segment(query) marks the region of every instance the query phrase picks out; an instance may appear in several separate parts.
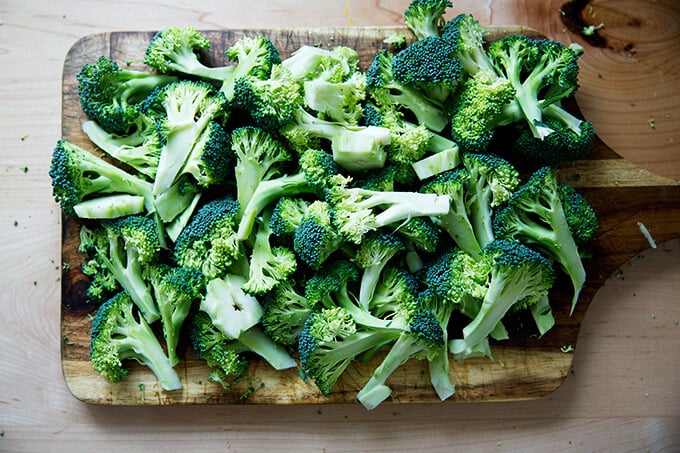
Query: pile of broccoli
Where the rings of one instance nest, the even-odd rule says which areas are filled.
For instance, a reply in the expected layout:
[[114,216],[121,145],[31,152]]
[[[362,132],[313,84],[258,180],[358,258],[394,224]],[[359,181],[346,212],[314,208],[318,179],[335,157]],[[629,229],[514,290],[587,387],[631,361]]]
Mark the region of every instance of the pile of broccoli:
[[[356,396],[366,408],[373,409],[391,396],[388,378],[408,359],[426,361],[433,390],[443,401],[455,393],[450,360],[492,354],[492,343],[509,338],[503,322],[507,313],[528,313],[542,336],[554,325],[549,293],[561,271],[573,282],[573,308],[586,281],[582,259],[598,229],[598,218],[586,199],[557,177],[559,164],[586,157],[595,134],[591,124],[570,114],[560,103],[576,91],[580,49],[515,35],[485,44],[483,27],[470,14],[444,19],[451,2],[443,0],[413,0],[403,17],[413,36],[402,48],[378,51],[365,71],[360,70],[358,52],[348,47],[302,46],[285,59],[265,36],[244,36],[226,50],[224,66],[207,66],[200,58],[211,42],[192,27],[162,29],[149,43],[144,59],[150,71],[134,71],[104,57],[83,66],[77,77],[81,106],[88,119],[82,125],[93,146],[86,147],[61,139],[54,149],[50,171],[54,197],[66,214],[80,219],[80,251],[86,259],[82,270],[91,280],[87,294],[96,309],[92,323],[90,356],[95,370],[113,383],[127,377],[129,359],[148,367],[166,392],[182,388],[175,366],[189,353],[206,362],[211,380],[227,388],[247,373],[249,360],[257,356],[277,370],[296,368],[326,396],[353,362],[379,356],[379,363]],[[495,146],[498,136],[514,145]]]

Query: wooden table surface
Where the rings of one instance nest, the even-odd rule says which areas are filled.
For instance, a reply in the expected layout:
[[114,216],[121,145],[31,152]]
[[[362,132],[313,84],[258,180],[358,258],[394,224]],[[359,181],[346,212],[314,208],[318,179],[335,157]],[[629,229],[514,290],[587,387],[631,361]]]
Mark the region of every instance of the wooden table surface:
[[[135,2],[90,0],[7,0],[0,2],[0,322],[0,451],[152,451],[163,450],[230,451],[459,451],[680,451],[680,242],[677,238],[645,251],[614,273],[595,297],[587,314],[576,346],[572,372],[558,390],[544,399],[510,403],[440,404],[425,405],[385,404],[370,413],[358,404],[317,406],[265,406],[113,407],[87,405],[73,398],[63,382],[60,357],[60,210],[52,200],[48,173],[51,151],[61,131],[61,74],[65,53],[82,36],[111,30],[151,30],[189,24],[201,29],[398,25],[409,1],[375,1],[271,0],[267,2],[184,0]],[[565,0],[458,0],[449,13],[471,12],[484,24],[516,24],[530,26],[559,41],[584,44],[578,101],[585,116],[592,121],[603,141],[627,160],[663,176],[680,179],[680,52],[680,5],[674,0],[595,0],[583,8],[583,17],[593,25],[605,24],[598,32],[606,39],[606,47],[595,47],[565,26],[560,9]]]

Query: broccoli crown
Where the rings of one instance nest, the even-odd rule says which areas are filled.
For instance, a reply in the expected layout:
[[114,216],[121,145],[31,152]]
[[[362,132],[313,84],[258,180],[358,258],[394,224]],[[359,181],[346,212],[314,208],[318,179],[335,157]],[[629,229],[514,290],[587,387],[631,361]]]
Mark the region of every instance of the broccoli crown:
[[270,219],[270,227],[274,236],[290,236],[294,234],[307,210],[309,206],[310,202],[302,198],[289,196],[283,196],[275,203]]
[[200,124],[201,117],[204,122],[203,128],[212,120],[225,122],[230,112],[228,103],[224,95],[216,90],[214,86],[207,82],[199,80],[182,79],[157,88],[151,92],[144,101],[143,110],[150,115],[158,115],[160,119],[157,126],[163,140],[167,141],[177,129],[186,128],[187,124],[196,123]]
[[106,194],[117,193],[134,195],[143,197],[146,203],[151,201],[152,184],[119,168],[75,144],[62,139],[58,141],[53,151],[49,173],[52,180],[52,190],[54,198],[68,215],[77,216],[74,207],[86,200],[100,198]]
[[594,240],[599,227],[599,220],[597,214],[588,201],[583,195],[576,191],[574,187],[566,183],[558,183],[558,189],[563,208],[570,231],[575,241],[579,245],[584,245]]
[[518,170],[508,161],[494,154],[478,153],[468,153],[463,156],[464,165],[470,173],[469,183],[478,190],[478,193],[487,192],[488,204],[492,207],[500,206],[507,201],[520,182]]
[[591,150],[595,133],[592,123],[587,121],[581,121],[576,132],[570,126],[555,118],[549,117],[544,117],[543,121],[545,125],[554,131],[542,140],[535,138],[528,127],[524,128],[513,145],[513,153],[521,158],[524,162],[528,162],[535,166],[551,165],[555,166],[563,162],[570,162],[585,158]]
[[402,240],[398,236],[383,232],[376,232],[366,236],[356,251],[353,259],[359,267],[364,268],[372,266],[382,265],[390,259],[401,252],[405,251],[405,246]]
[[307,149],[299,156],[298,163],[307,183],[317,189],[322,190],[329,186],[334,176],[340,174],[340,168],[331,154],[322,150],[314,149]]
[[297,262],[294,251],[284,246],[272,246],[270,242],[271,236],[271,230],[269,226],[269,214],[266,214],[260,223],[256,233],[249,265],[249,277],[242,287],[246,293],[256,296],[261,296],[270,291],[293,274],[297,268]]
[[330,255],[341,247],[344,243],[343,239],[336,230],[332,222],[331,215],[331,210],[328,202],[317,200],[309,204],[304,214],[302,215],[293,235],[293,248],[298,257],[306,264],[313,269],[317,269],[328,259]]
[[546,39],[532,39],[522,35],[509,35],[490,44],[489,50],[494,66],[499,74],[511,81],[516,91],[515,97],[528,124],[536,138],[543,139],[554,131],[544,124],[542,109],[572,94],[578,87],[578,53],[573,49],[558,42]]
[[435,253],[439,248],[440,243],[442,239],[441,231],[430,217],[414,217],[401,225],[395,233],[403,238],[406,242],[414,247],[418,250],[424,251],[430,253]]
[[198,311],[192,316],[189,336],[193,350],[196,356],[204,360],[209,367],[214,369],[210,379],[218,382],[227,387],[231,381],[237,379],[243,375],[247,367],[248,363],[241,353],[240,348],[222,334],[212,322],[211,318],[204,312]]
[[225,55],[229,61],[236,63],[233,72],[224,80],[220,89],[228,99],[232,99],[234,95],[234,87],[235,81],[244,76],[251,76],[260,79],[266,79],[270,77],[273,66],[281,63],[281,60],[278,48],[267,38],[258,34],[257,36],[245,36],[240,38],[226,50]]
[[494,71],[489,56],[484,48],[484,38],[485,30],[474,16],[470,14],[460,14],[444,24],[440,30],[440,34],[442,38],[450,42],[455,48],[454,54],[461,62],[466,73],[473,76],[480,72],[480,71],[490,73]]
[[263,181],[271,179],[281,173],[280,167],[291,158],[291,154],[281,142],[277,140],[268,132],[263,129],[251,126],[243,126],[232,131],[232,148],[236,156],[235,176],[237,185],[238,200],[244,210],[258,186]]
[[471,255],[460,249],[454,249],[440,255],[434,263],[426,269],[424,276],[424,285],[436,295],[452,304],[463,304],[466,297],[470,296],[477,299],[483,299],[488,283],[488,268],[485,263],[478,261]]
[[404,85],[424,90],[432,97],[443,102],[457,87],[463,75],[463,67],[461,61],[454,56],[455,46],[449,41],[438,36],[429,36],[415,42],[396,54],[393,60],[392,67],[394,79]]
[[107,250],[108,246],[108,238],[101,228],[91,228],[84,224],[80,230],[80,244],[78,250],[85,256],[85,261],[82,266],[82,273],[90,278],[90,282],[87,289],[87,298],[100,304],[105,301],[121,289],[120,284],[111,271],[109,271],[104,260],[99,256],[100,250]]
[[174,247],[174,258],[176,263],[181,266],[193,267],[201,270],[206,277],[213,278],[222,275],[237,258],[241,252],[238,242],[235,237],[238,223],[237,218],[240,203],[228,197],[210,201],[201,207],[182,231],[178,237]]
[[135,215],[123,217],[116,219],[103,221],[102,224],[109,234],[109,237],[115,237],[122,240],[122,249],[115,251],[126,253],[135,252],[136,260],[143,265],[152,263],[158,259],[161,247],[159,233],[155,222],[148,217]]
[[422,39],[429,36],[438,36],[441,28],[445,21],[444,16],[448,8],[452,7],[452,2],[449,0],[412,0],[403,14],[403,19],[408,28],[415,34],[418,39]]
[[252,76],[245,76],[236,80],[234,86],[234,99],[237,104],[246,110],[256,125],[264,129],[273,131],[278,129],[292,120],[296,113],[303,106],[303,96],[301,86],[288,70],[280,64],[275,64],[272,68],[270,77],[263,79]]
[[207,126],[200,136],[198,141],[194,146],[183,168],[182,172],[191,174],[201,187],[208,187],[225,184],[231,174],[233,167],[234,155],[231,149],[231,136],[217,121],[211,121]]
[[511,123],[515,121],[510,105],[514,98],[515,90],[509,80],[497,77],[489,77],[489,72],[481,71],[467,78],[451,103],[451,132],[453,140],[466,152],[484,152],[493,137],[498,126]]
[[135,360],[141,364],[150,368],[157,377],[162,388],[166,390],[173,390],[181,388],[180,380],[153,331],[141,316],[138,320],[134,312],[134,304],[126,292],[120,292],[99,307],[92,321],[90,348],[90,359],[95,370],[107,379],[113,382],[118,382],[127,376],[129,369],[124,367],[123,360]]
[[410,333],[416,337],[417,341],[422,343],[427,347],[433,349],[444,345],[444,332],[440,322],[430,310],[418,310],[410,317],[409,329]]
[[314,310],[314,306],[297,290],[295,285],[289,279],[281,282],[271,291],[265,295],[263,305],[264,313],[262,319],[262,325],[265,332],[276,342],[288,346],[296,345],[305,323]]
[[416,117],[417,122],[436,132],[441,132],[448,123],[448,118],[444,112],[442,104],[425,95],[422,91],[400,83],[395,77],[393,67],[395,56],[387,50],[382,50],[376,54],[366,72],[366,83],[371,99],[379,106],[394,104],[401,109]]
[[83,111],[90,119],[95,121],[107,132],[127,133],[135,126],[141,113],[144,99],[156,88],[175,81],[176,77],[120,68],[116,62],[101,55],[94,64],[84,64],[76,76],[78,83],[78,93]]
[[182,73],[210,80],[221,81],[232,74],[234,67],[208,67],[200,61],[199,54],[210,49],[210,40],[202,33],[189,25],[184,27],[171,27],[158,31],[148,43],[145,55],[144,63],[162,73]]
[[353,282],[357,282],[361,276],[359,270],[354,264],[347,260],[341,259],[327,262],[313,273],[314,274],[306,281],[304,295],[313,306],[330,308],[341,305],[337,299],[344,297],[348,297],[349,292],[348,285]]

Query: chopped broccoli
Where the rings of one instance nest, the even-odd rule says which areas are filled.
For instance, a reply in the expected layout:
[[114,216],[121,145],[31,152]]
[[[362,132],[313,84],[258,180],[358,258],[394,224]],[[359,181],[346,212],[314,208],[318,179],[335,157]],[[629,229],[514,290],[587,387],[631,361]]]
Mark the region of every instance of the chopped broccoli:
[[359,58],[356,50],[346,46],[338,46],[332,49],[324,49],[316,46],[302,45],[287,58],[282,61],[282,66],[291,73],[292,77],[297,80],[321,80],[333,83],[337,83],[347,81],[358,69]]
[[306,193],[314,193],[320,195],[333,177],[340,171],[330,154],[322,150],[308,149],[301,154],[298,160],[299,166],[299,172],[274,178],[251,182],[256,185],[252,195],[242,211],[242,217],[238,231],[238,238],[243,241],[249,237],[256,217],[265,207],[284,196],[298,195]]
[[226,389],[230,388],[231,383],[244,375],[248,362],[242,353],[247,349],[237,342],[226,337],[213,323],[207,313],[199,311],[192,316],[189,337],[194,353],[198,358],[203,359],[212,370],[209,376],[209,380],[219,383]]
[[302,107],[297,109],[292,119],[283,126],[280,132],[291,144],[296,150],[303,150],[309,148],[319,148],[320,139],[329,140],[333,158],[338,165],[350,171],[360,171],[384,167],[386,159],[385,147],[390,144],[391,137],[388,128],[373,126],[354,126],[322,119],[308,112]]
[[208,278],[215,278],[223,275],[241,258],[243,251],[236,237],[238,222],[238,202],[229,197],[214,199],[203,205],[192,218],[188,225],[180,233],[174,246],[173,255],[175,262],[180,266],[186,266],[198,269]]
[[156,131],[155,121],[143,113],[140,117],[140,128],[129,134],[109,133],[94,120],[85,121],[82,125],[82,129],[91,141],[99,148],[118,161],[127,165],[152,180],[155,176],[162,148],[162,143]]
[[104,196],[112,194],[122,194],[131,195],[128,208],[104,202],[98,213],[99,218],[118,217],[123,210],[127,215],[141,213],[139,206],[140,196],[143,200],[142,210],[153,211],[152,190],[152,184],[137,176],[127,172],[73,143],[62,139],[58,141],[53,151],[49,174],[52,179],[53,196],[67,214],[73,216],[78,216],[76,212],[79,204],[91,200],[100,199]]
[[180,172],[182,174],[190,174],[201,188],[209,188],[223,185],[227,182],[233,171],[234,154],[231,149],[231,136],[218,121],[211,121],[202,132],[187,158]]
[[451,0],[412,0],[403,14],[403,19],[407,27],[415,34],[418,39],[422,39],[431,36],[438,36],[441,28],[445,22],[445,17],[446,10],[452,6]]
[[428,36],[417,41],[397,53],[392,61],[392,68],[394,79],[402,85],[421,90],[430,98],[442,103],[455,92],[463,76],[463,66],[460,60],[454,54],[456,47],[450,41],[438,36]]
[[440,36],[451,43],[455,47],[454,56],[458,58],[467,74],[473,76],[480,72],[484,72],[490,74],[495,72],[492,62],[484,47],[484,36],[486,32],[484,28],[474,16],[470,14],[460,14],[455,17],[443,25],[440,32]]
[[489,280],[488,287],[479,311],[473,320],[463,328],[463,338],[468,350],[487,338],[508,311],[517,304],[527,308],[544,298],[555,282],[555,274],[550,263],[545,257],[519,242],[497,239],[485,246],[482,252],[482,261],[488,269]]
[[415,217],[403,223],[396,229],[396,233],[403,238],[407,245],[413,246],[415,249],[431,253],[435,253],[439,250],[439,246],[441,242],[442,236],[441,230],[434,222],[431,217]]
[[198,305],[205,291],[205,277],[198,269],[187,267],[175,267],[161,264],[149,267],[147,277],[153,289],[154,298],[158,307],[168,356],[172,365],[176,365],[180,362],[177,352],[181,330],[193,307]]
[[302,88],[298,80],[292,75],[290,71],[280,64],[275,64],[272,68],[270,77],[264,79],[253,76],[245,76],[236,80],[234,84],[234,101],[248,113],[255,125],[269,131],[276,131],[293,118],[298,110],[303,104],[303,97]]
[[307,208],[300,220],[293,234],[293,248],[297,256],[306,264],[314,270],[318,269],[332,254],[342,248],[347,243],[336,229],[332,221],[332,214],[330,206],[327,202],[320,200],[314,200]]
[[383,232],[373,232],[366,235],[357,249],[353,259],[356,264],[360,267],[361,271],[359,298],[359,304],[368,311],[368,307],[373,297],[381,275],[385,267],[391,260],[401,253],[405,251],[405,246],[402,240],[397,236]]
[[363,116],[362,104],[367,96],[365,73],[356,71],[346,81],[338,82],[332,82],[321,79],[305,80],[303,86],[304,104],[312,110],[316,112],[318,117],[323,120],[333,121],[355,127]]
[[283,196],[275,204],[270,220],[270,227],[273,235],[282,237],[287,236],[293,236],[302,219],[309,207],[310,201],[299,197]]
[[220,89],[225,95],[228,100],[234,99],[234,89],[236,81],[241,77],[250,76],[262,79],[267,79],[271,74],[273,66],[281,63],[281,61],[278,48],[267,38],[258,34],[257,36],[243,36],[227,49],[225,53],[229,61],[236,63],[233,70],[222,82]]
[[399,265],[391,263],[385,267],[383,272],[379,276],[373,295],[368,304],[368,310],[377,317],[385,319],[396,316],[405,316],[404,310],[411,311],[415,306],[418,294],[418,283],[416,277],[411,273]]
[[398,82],[395,78],[393,66],[395,56],[386,49],[377,53],[366,72],[366,81],[370,97],[378,106],[383,106],[393,104],[415,116],[417,122],[436,132],[441,132],[449,122],[442,104],[428,97],[421,91]]
[[349,180],[345,178],[336,178],[336,184],[328,190],[328,198],[334,212],[334,221],[339,231],[349,241],[356,244],[360,244],[365,234],[369,232],[385,226],[409,220],[419,216],[436,216],[448,213],[450,201],[448,196],[413,192],[397,192],[376,191],[353,187],[347,187]]
[[572,304],[573,310],[585,281],[586,275],[579,248],[593,238],[598,227],[598,220],[594,211],[583,196],[577,193],[571,186],[558,182],[555,169],[551,167],[542,167],[531,175],[528,181],[520,186],[510,199],[507,206],[497,213],[493,223],[495,235],[499,238],[521,241],[538,250],[557,262],[570,278],[574,289]]
[[124,367],[123,360],[134,360],[150,369],[156,376],[162,389],[169,391],[180,389],[182,385],[178,376],[158,339],[143,317],[137,317],[135,313],[135,306],[127,293],[119,292],[98,308],[93,319],[91,330],[90,352],[89,356],[95,370],[108,380],[114,382],[118,382],[126,378],[130,369]]
[[[198,146],[200,150],[199,156],[207,158],[201,162],[220,165],[224,163],[222,159],[216,159],[214,154],[225,144],[224,137],[218,130],[209,126],[212,121],[225,121],[230,112],[225,96],[207,82],[188,80],[184,79],[164,86],[150,94],[145,103],[145,110],[149,113],[160,115],[158,129],[163,145],[153,186],[153,192],[156,197],[167,190],[176,182],[189,158],[197,159],[196,155],[192,156],[192,151]],[[207,128],[209,134],[207,138],[203,136]],[[223,169],[214,169],[222,174]],[[204,184],[212,180],[201,180]],[[217,150],[210,147],[214,143]]]
[[315,309],[314,304],[309,302],[307,298],[298,291],[296,284],[289,279],[280,283],[270,292],[265,295],[263,301],[263,308],[262,325],[265,333],[271,337],[274,341],[285,346],[295,346],[304,327],[305,322]]
[[510,35],[493,42],[488,49],[497,72],[510,81],[515,91],[515,98],[526,121],[534,136],[539,139],[544,139],[554,131],[543,122],[543,109],[549,105],[573,94],[578,89],[578,62],[579,52],[558,42],[547,39],[531,39],[523,35]]
[[297,261],[293,250],[285,246],[272,246],[271,241],[272,232],[269,225],[270,213],[265,212],[257,229],[250,257],[248,279],[241,288],[248,294],[259,297],[270,291],[293,274],[297,268]]
[[104,56],[100,56],[94,64],[84,64],[76,76],[78,84],[78,94],[83,112],[92,120],[97,122],[106,132],[113,133],[127,134],[135,128],[142,113],[142,108],[145,98],[156,88],[167,84],[176,81],[177,77],[121,68],[116,62]]
[[440,323],[430,310],[421,310],[413,314],[410,321],[408,330],[402,332],[397,340],[390,346],[387,354],[381,363],[374,371],[368,382],[364,385],[357,395],[357,399],[361,402],[364,407],[370,410],[376,407],[389,397],[392,391],[385,383],[392,373],[405,362],[412,358],[431,360],[440,348],[445,344],[444,333]]
[[147,46],[143,62],[161,73],[180,73],[214,81],[222,81],[228,78],[234,71],[234,66],[210,67],[201,62],[199,58],[200,53],[210,49],[210,41],[203,33],[190,26],[183,27],[171,27],[161,30],[154,35]]
[[229,339],[238,342],[243,349],[254,353],[260,356],[276,370],[295,367],[297,363],[282,346],[276,343],[264,333],[259,323],[263,314],[262,307],[256,298],[245,293],[242,288],[246,282],[246,278],[233,274],[229,274],[221,278],[210,280],[207,285],[206,295],[200,303],[200,310],[207,313],[215,327]]
[[147,322],[151,323],[159,318],[160,314],[152,293],[151,287],[146,279],[146,270],[159,260],[161,246],[156,223],[148,217],[134,215],[103,221],[100,226],[91,228],[87,237],[80,236],[88,241],[80,247],[89,249],[89,258],[95,262],[89,264],[102,273],[110,274],[127,293],[137,306]]

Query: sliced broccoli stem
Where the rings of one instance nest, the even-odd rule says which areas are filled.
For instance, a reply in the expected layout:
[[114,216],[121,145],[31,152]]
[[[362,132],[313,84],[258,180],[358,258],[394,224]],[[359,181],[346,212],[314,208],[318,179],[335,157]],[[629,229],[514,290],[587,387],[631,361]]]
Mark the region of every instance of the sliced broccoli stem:
[[538,302],[529,307],[537,328],[541,337],[555,325],[555,321],[549,301],[548,295],[543,296],[545,297],[540,298]]
[[296,367],[297,363],[288,353],[283,346],[276,343],[259,328],[255,326],[241,333],[238,339],[238,341],[251,351],[255,353],[264,359],[276,370],[281,370]]
[[580,137],[581,134],[581,127],[583,120],[573,115],[560,106],[556,104],[551,104],[543,108],[543,114],[548,117],[560,120],[562,122],[571,130]]

